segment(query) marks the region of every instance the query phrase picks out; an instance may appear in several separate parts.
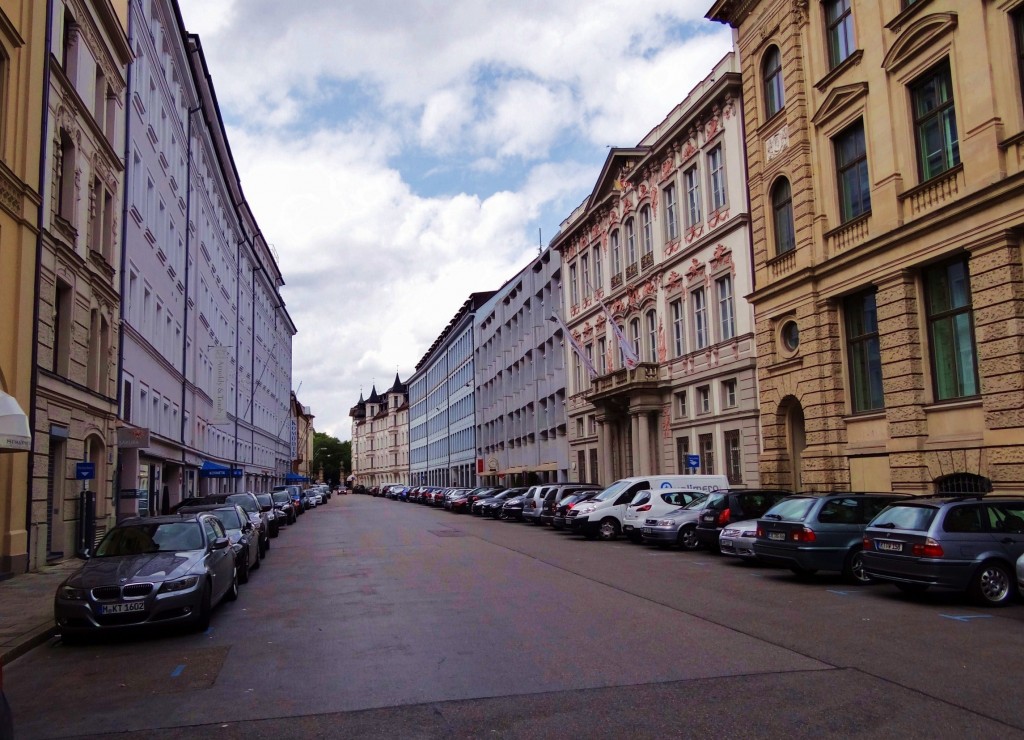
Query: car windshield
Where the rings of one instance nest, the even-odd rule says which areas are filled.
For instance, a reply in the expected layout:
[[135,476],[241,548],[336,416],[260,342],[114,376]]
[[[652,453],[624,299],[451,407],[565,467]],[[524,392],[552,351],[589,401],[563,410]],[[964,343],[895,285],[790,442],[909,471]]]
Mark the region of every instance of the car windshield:
[[772,507],[764,514],[763,518],[797,522],[804,520],[817,499],[811,498],[802,497],[784,499]]
[[165,522],[118,526],[108,532],[95,551],[95,557],[108,557],[160,552],[173,552],[189,550],[200,550],[205,546],[200,526],[197,522]]
[[894,505],[884,510],[873,519],[869,526],[916,531],[927,531],[937,512],[937,508],[930,506]]
[[259,508],[251,496],[246,494],[235,494],[227,497],[226,501],[230,503],[235,503],[242,507],[246,511],[252,513],[259,513]]
[[614,499],[621,493],[631,485],[629,481],[624,480],[616,482],[596,496],[593,500],[598,501],[605,501]]
[[257,494],[257,499],[261,505],[273,505],[273,500],[270,494]]
[[216,510],[212,513],[219,519],[226,529],[240,529],[243,525],[236,508]]
[[290,501],[290,497],[287,492],[281,491],[283,492],[275,492],[272,496],[274,503],[287,503]]
[[690,502],[681,509],[685,510],[702,509],[709,501],[711,497],[704,497],[698,498]]

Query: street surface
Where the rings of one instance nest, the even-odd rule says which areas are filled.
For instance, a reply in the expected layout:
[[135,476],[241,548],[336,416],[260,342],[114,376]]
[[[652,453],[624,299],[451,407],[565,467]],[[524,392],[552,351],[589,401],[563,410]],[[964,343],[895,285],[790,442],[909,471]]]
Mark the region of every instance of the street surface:
[[1024,737],[1024,685],[1019,664],[1024,651],[1024,604],[994,611],[976,608],[960,596],[936,592],[912,599],[886,585],[858,589],[833,576],[797,581],[790,573],[710,555],[594,541],[530,525],[455,515],[419,505],[353,495],[337,497],[284,530],[236,602],[217,608],[209,633],[163,634],[70,647],[54,640],[5,667],[4,684],[15,715],[16,738],[137,735],[149,738],[422,737],[909,737]]

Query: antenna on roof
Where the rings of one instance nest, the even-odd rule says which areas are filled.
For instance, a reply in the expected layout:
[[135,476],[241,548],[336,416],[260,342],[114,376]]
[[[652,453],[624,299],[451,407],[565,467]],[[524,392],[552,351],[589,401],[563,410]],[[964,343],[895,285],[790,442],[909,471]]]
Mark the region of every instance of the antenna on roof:
[[542,229],[538,226],[538,255],[542,254],[543,250],[542,235]]

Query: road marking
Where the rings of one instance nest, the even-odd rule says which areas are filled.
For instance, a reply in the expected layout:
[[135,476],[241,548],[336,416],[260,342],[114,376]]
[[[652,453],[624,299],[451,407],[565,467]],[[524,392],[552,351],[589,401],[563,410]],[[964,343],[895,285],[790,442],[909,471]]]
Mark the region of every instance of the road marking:
[[176,678],[180,676],[184,670],[186,666],[184,664],[180,664],[172,671],[171,676],[172,678]]
[[846,596],[851,595],[849,591],[838,590],[834,589],[827,589],[828,592],[831,593],[842,596]]
[[974,619],[980,619],[991,618],[992,615],[954,615],[940,614],[940,616],[946,618],[962,622],[968,622]]

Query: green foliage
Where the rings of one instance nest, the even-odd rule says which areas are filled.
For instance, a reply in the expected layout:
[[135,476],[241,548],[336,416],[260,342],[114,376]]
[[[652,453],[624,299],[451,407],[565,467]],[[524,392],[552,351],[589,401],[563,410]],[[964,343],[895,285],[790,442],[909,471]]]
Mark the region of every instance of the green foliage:
[[322,472],[322,479],[332,485],[342,482],[351,469],[351,442],[343,442],[332,436],[325,433],[315,432],[313,443],[313,456],[311,462],[311,471],[314,477],[320,477]]

